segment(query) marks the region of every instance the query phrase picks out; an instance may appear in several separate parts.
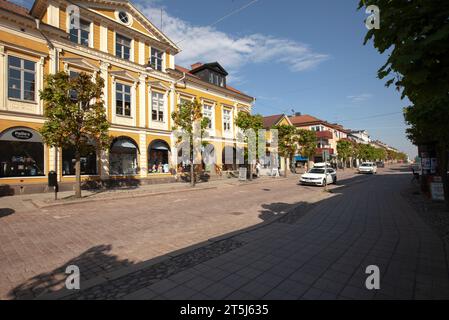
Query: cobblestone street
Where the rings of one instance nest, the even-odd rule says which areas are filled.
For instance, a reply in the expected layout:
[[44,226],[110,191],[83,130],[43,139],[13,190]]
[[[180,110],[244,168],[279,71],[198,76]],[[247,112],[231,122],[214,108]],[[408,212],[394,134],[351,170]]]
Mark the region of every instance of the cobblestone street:
[[[241,184],[225,180],[219,183],[207,185],[216,187],[212,189],[179,192],[135,198],[108,200],[37,209],[27,200],[36,198],[31,196],[0,198],[0,207],[4,213],[9,210],[11,214],[0,217],[0,298],[32,298],[49,289],[57,289],[63,285],[65,266],[75,264],[80,267],[83,281],[90,279],[155,258],[170,254],[187,247],[196,245],[213,238],[268,221],[299,200],[318,198],[325,196],[319,188],[297,186],[298,177],[292,176],[289,180],[280,179],[276,180],[270,179],[253,184],[249,183]],[[352,172],[342,174],[350,177]]]
[[[410,184],[410,174],[398,168],[387,169],[375,176],[353,176],[349,172],[339,188],[331,187],[331,193],[322,192],[320,188],[296,186],[296,179],[280,180],[245,186],[198,191],[180,196],[168,195],[133,200],[132,207],[124,200],[113,201],[90,208],[87,203],[39,212],[2,217],[2,238],[5,234],[14,235],[27,246],[18,246],[17,240],[2,248],[2,282],[3,298],[20,298],[109,299],[409,299],[434,299],[449,298],[449,279],[444,242],[418,215],[399,192]],[[76,293],[60,290],[65,280],[65,265],[76,264],[81,268],[81,291]],[[367,291],[365,268],[370,265],[378,265],[381,273],[381,290]],[[30,234],[44,242],[33,243],[29,240]],[[15,248],[19,253],[15,259],[13,251],[5,252],[5,248]],[[262,227],[246,229],[263,221]],[[48,289],[57,291],[53,294],[44,294]],[[219,235],[224,237],[205,241]],[[284,214],[295,205],[296,209]]]

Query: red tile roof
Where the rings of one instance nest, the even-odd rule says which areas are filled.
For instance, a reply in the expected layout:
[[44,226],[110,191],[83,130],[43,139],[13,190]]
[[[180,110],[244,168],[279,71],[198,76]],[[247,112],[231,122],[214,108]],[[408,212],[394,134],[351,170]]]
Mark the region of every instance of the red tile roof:
[[299,116],[291,116],[290,119],[293,125],[300,125],[304,124],[315,123],[315,122],[320,123],[320,122],[325,123],[325,121],[319,119],[309,115],[303,115]]
[[267,129],[271,128],[278,123],[280,119],[285,115],[281,114],[279,115],[275,115],[267,116],[263,118],[263,126],[266,130]]
[[29,12],[27,8],[23,7],[11,2],[4,0],[0,0],[0,9],[4,9],[14,13],[28,17],[30,17]]

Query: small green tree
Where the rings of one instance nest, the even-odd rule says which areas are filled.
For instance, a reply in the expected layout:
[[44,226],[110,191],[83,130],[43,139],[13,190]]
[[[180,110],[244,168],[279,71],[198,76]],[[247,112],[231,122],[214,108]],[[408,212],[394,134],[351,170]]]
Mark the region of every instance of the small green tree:
[[[196,142],[194,139],[201,139],[200,143],[202,143],[202,139],[205,133],[205,129],[208,127],[210,120],[202,115],[202,105],[196,99],[192,102],[190,101],[186,101],[179,105],[176,111],[172,113],[172,118],[174,123],[173,130],[180,129],[187,135],[189,145],[190,177],[190,182],[192,187],[195,187],[195,183],[196,183],[194,162],[195,162],[194,146]],[[187,142],[183,140],[181,135],[178,139],[178,146]]]
[[298,141],[300,153],[303,156],[308,158],[308,168],[311,168],[311,160],[315,155],[317,147],[317,139],[316,132],[310,130],[302,129],[298,129],[298,133],[299,137]]
[[351,156],[353,151],[352,148],[352,144],[350,141],[346,140],[339,140],[337,143],[337,151],[338,155],[342,161],[343,163],[343,169],[345,169],[347,161]]
[[[263,128],[263,116],[258,114],[252,115],[246,112],[240,111],[237,115],[235,122],[236,126],[245,132],[252,129],[254,131],[256,139],[256,143],[258,143],[258,131]],[[252,181],[253,164],[248,162],[249,176]],[[245,143],[248,143],[248,138],[246,135],[243,139]],[[245,151],[247,157],[248,157],[247,152],[247,147]]]
[[287,177],[288,169],[288,160],[292,160],[293,157],[299,149],[299,142],[300,136],[299,138],[298,130],[295,126],[287,125],[279,125],[272,128],[278,131],[278,151],[280,155],[284,158],[284,176]]
[[110,140],[108,134],[109,126],[102,97],[102,92],[104,85],[103,79],[97,74],[95,81],[92,80],[92,75],[81,73],[76,78],[70,78],[68,74],[64,72],[60,72],[53,75],[46,76],[46,85],[44,89],[40,91],[40,97],[44,102],[44,116],[47,118],[40,132],[45,143],[52,147],[62,148],[67,147],[72,147],[75,151],[75,171],[76,175],[75,196],[81,198],[81,179],[80,160],[82,151],[95,143],[99,152],[109,147]]

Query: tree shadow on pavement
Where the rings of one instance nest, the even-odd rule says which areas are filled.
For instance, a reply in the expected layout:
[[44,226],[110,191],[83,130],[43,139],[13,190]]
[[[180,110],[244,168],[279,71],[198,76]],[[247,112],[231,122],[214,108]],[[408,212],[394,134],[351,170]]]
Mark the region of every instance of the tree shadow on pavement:
[[14,212],[15,214],[15,210],[10,208],[0,208],[0,218],[2,218],[13,214]]
[[[353,264],[351,268],[352,279],[360,286],[360,290],[346,291],[344,297],[356,299],[365,299],[372,298],[374,294],[364,290],[365,268],[359,267],[373,261],[359,260],[361,250],[367,250],[366,246],[372,242],[372,235],[382,234],[387,244],[396,239],[396,233],[382,233],[382,225],[363,238],[367,226],[361,225],[361,221],[369,222],[371,218],[384,214],[381,209],[346,211],[341,207],[339,215],[332,216],[333,210],[339,206],[342,201],[350,201],[355,189],[338,186],[331,195],[313,203],[302,201],[294,203],[275,202],[262,204],[259,216],[269,227],[260,224],[221,236],[217,238],[138,263],[118,259],[118,257],[110,254],[111,245],[103,245],[92,248],[53,271],[36,276],[10,291],[10,298],[32,298],[45,292],[61,291],[66,280],[65,267],[72,264],[80,267],[82,281],[101,276],[106,282],[96,284],[81,291],[68,298],[99,299],[119,299],[155,284],[161,284],[166,279],[165,285],[173,284],[172,277],[176,276],[178,281],[189,274],[183,271],[196,267],[201,275],[197,280],[201,282],[202,277],[218,283],[213,277],[221,272],[231,274],[235,268],[244,268],[234,261],[239,258],[244,265],[264,268],[267,263],[274,271],[279,272],[282,266],[273,261],[262,263],[255,260],[259,250],[263,250],[269,257],[285,259],[293,255],[314,275],[314,281],[320,279],[327,269],[320,270],[318,264],[326,264],[326,269],[335,266],[348,268]],[[330,219],[324,225],[330,228],[339,222],[346,228],[336,228],[317,237],[308,236],[307,232],[293,235],[291,231],[295,231],[293,225],[311,223],[314,228],[307,227],[310,233],[326,219]],[[382,247],[390,256],[394,254],[416,256],[416,249],[411,241],[398,253],[393,245]],[[385,185],[391,189],[402,186],[394,179],[400,175],[385,175]],[[349,186],[357,181],[375,179],[375,176],[357,176],[342,180]],[[376,262],[384,275],[390,261],[380,258]],[[334,250],[351,253],[343,257],[343,253],[334,255],[332,246],[340,237],[339,247]],[[330,272],[328,280],[334,284],[341,280],[337,273]],[[368,195],[378,186],[366,183],[363,188]],[[394,285],[399,284],[396,280],[396,274],[387,274],[386,278]],[[413,298],[398,291],[391,293],[391,297]],[[264,293],[253,291],[250,297],[262,298]],[[407,221],[400,220],[402,228],[411,229]],[[117,270],[119,275],[115,277],[109,277],[108,272]],[[242,249],[240,253],[234,253],[226,258],[222,258],[229,252]],[[304,293],[300,291],[286,296],[291,298],[295,293],[299,299]],[[213,294],[223,294],[222,298],[226,298],[226,293],[213,291]],[[335,294],[336,299],[343,289],[338,289]],[[365,208],[363,201],[359,200],[360,208]],[[410,233],[411,240],[415,238],[415,233]],[[342,284],[349,285],[349,278]],[[362,239],[367,243],[360,243],[358,238]],[[211,270],[221,271],[215,275]],[[412,232],[421,232],[421,227]],[[392,212],[382,216],[388,218]],[[293,268],[300,268],[300,262]],[[189,298],[181,295],[178,299]],[[203,288],[197,291],[204,293]],[[388,221],[396,223],[393,219]],[[363,251],[365,256],[368,251]],[[308,240],[310,244],[306,246]]]
[[65,274],[67,266],[74,265],[80,268],[80,280],[81,284],[85,281],[115,270],[133,265],[133,262],[126,259],[121,260],[116,256],[109,253],[113,247],[110,245],[99,245],[89,249],[80,255],[68,261],[63,265],[49,272],[40,274],[35,276],[11,290],[8,294],[9,298],[14,299],[33,299],[40,295],[58,291],[65,287],[65,282],[69,274]]

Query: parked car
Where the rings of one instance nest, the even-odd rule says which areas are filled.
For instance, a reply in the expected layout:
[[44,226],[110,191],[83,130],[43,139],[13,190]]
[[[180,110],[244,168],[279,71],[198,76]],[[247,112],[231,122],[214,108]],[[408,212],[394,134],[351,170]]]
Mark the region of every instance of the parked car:
[[318,163],[315,163],[313,166],[313,168],[322,168],[326,167],[330,168],[332,167],[330,163],[328,162],[322,162]]
[[324,186],[328,184],[334,183],[334,185],[337,181],[337,175],[335,170],[331,168],[316,168],[314,167],[306,173],[301,176],[300,180],[300,184],[307,185],[311,185]]
[[365,173],[376,174],[377,172],[377,167],[375,163],[373,162],[363,162],[358,168],[358,172],[361,173]]
[[376,161],[376,166],[379,168],[384,168],[385,167],[385,163],[382,161],[378,161],[377,163]]

